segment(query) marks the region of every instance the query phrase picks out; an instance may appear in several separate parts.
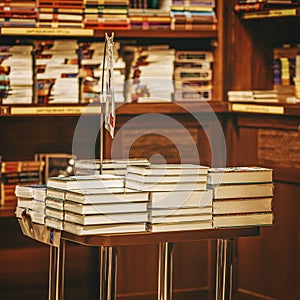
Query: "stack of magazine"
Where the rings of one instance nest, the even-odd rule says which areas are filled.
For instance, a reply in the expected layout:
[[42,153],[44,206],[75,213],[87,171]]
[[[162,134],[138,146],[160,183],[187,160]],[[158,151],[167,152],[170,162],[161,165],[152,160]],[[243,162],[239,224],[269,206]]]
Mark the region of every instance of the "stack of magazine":
[[17,198],[17,202],[16,213],[17,218],[22,218],[26,216],[26,215],[30,215],[32,222],[39,224],[45,224],[45,207],[46,189],[46,185],[41,185],[37,184],[35,185],[17,185],[15,188],[15,194]]
[[206,189],[207,185],[208,167],[198,165],[186,164],[152,164],[148,167],[142,166],[128,166],[125,178],[125,183],[126,187],[142,191],[150,191],[149,208],[149,220],[147,230],[154,232],[190,230],[212,228],[212,192]]
[[213,204],[213,227],[232,227],[239,226],[262,225],[273,225],[273,219],[272,207],[273,189],[272,169],[257,167],[238,167],[216,168],[211,168],[209,171],[208,187],[213,190],[214,195]]

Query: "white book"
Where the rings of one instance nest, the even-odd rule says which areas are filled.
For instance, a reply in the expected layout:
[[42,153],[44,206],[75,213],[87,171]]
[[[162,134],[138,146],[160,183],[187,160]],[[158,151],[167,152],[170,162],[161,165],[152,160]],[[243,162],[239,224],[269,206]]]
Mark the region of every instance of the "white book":
[[54,219],[64,220],[64,212],[63,210],[55,209],[48,207],[46,207],[45,213],[47,217],[56,218]]
[[54,209],[63,210],[64,208],[64,201],[61,199],[59,199],[47,197],[45,201],[46,205],[46,207],[49,207]]
[[42,213],[45,213],[45,202],[40,201],[38,200],[32,199],[32,202],[31,209],[34,211]]
[[187,182],[206,182],[208,177],[206,174],[194,175],[144,175],[128,172],[127,172],[125,176],[125,180],[139,181],[142,182],[154,184],[157,183],[168,183]]
[[149,206],[152,208],[175,208],[192,207],[211,207],[213,199],[213,194],[211,190],[206,190],[202,191],[184,191],[162,192],[150,192],[150,199]]
[[213,218],[213,226],[217,228],[220,227],[233,227],[250,226],[271,225],[273,224],[273,213],[269,212],[270,213],[256,213],[229,215],[215,215]]
[[17,200],[17,206],[19,207],[31,209],[32,207],[32,198],[28,198],[18,197]]
[[240,183],[251,183],[272,182],[273,178],[272,174],[273,170],[272,169],[253,166],[254,167],[236,167],[214,168],[209,168],[208,183],[211,184],[219,184]]
[[151,192],[160,191],[168,191],[170,192],[175,191],[173,192],[180,191],[187,191],[202,190],[206,190],[207,186],[206,182],[177,182],[171,183],[173,182],[166,183],[162,182],[158,183],[148,183],[130,180],[126,178],[125,184],[127,188],[135,189],[141,191],[153,191]]
[[64,230],[71,233],[78,235],[86,235],[107,234],[129,233],[144,232],[146,231],[146,224],[144,223],[137,223],[117,224],[95,225],[79,225],[77,224],[64,221]]
[[49,187],[47,187],[46,193],[47,197],[48,197],[64,200],[65,198],[66,190],[61,189],[57,189]]
[[244,213],[267,212],[272,212],[272,204],[273,198],[271,197],[264,197],[262,198],[250,198],[223,200],[225,199],[217,200],[213,201],[213,214],[223,214]]
[[147,167],[139,166],[128,166],[127,168],[127,172],[134,173],[142,175],[158,175],[162,176],[169,175],[193,175],[208,174],[208,167],[199,165],[189,164],[149,164],[151,165]]
[[143,192],[130,189],[118,188],[113,188],[108,191],[104,189],[94,189],[76,190],[72,190],[66,191],[65,199],[68,200],[83,204],[91,204],[116,203],[125,202],[123,203],[132,202],[141,202],[148,201],[149,197],[148,192]]
[[49,217],[46,216],[45,219],[45,225],[48,227],[60,230],[63,230],[64,228],[64,221],[57,219]]
[[87,215],[94,214],[107,214],[114,213],[137,212],[143,212],[147,211],[148,204],[149,203],[145,201],[135,202],[121,202],[117,203],[87,204],[82,204],[66,200],[64,203],[64,210],[79,214]]
[[211,229],[212,227],[212,220],[208,220],[210,221],[190,222],[185,222],[171,223],[147,224],[147,230],[153,232],[164,232],[179,231],[192,230],[196,230]]
[[183,215],[175,216],[171,215],[167,216],[151,216],[149,220],[149,222],[153,224],[162,223],[169,223],[188,222],[208,221],[211,220],[212,222],[212,212],[211,214],[207,214],[189,215]]
[[99,214],[101,213],[91,215],[87,215],[77,214],[70,212],[65,211],[65,221],[71,222],[83,225],[109,224],[130,223],[146,223],[148,220],[148,212],[135,212],[129,213],[107,214]]
[[243,198],[247,198],[268,197],[273,196],[273,191],[274,187],[273,183],[260,183],[256,184],[231,184],[223,185],[209,186],[209,188],[213,190],[214,195],[214,199],[220,199]]
[[206,206],[208,207],[194,207],[176,208],[174,209],[170,208],[166,209],[162,208],[157,208],[153,209],[149,208],[149,215],[153,217],[172,216],[190,215],[205,214],[212,214],[212,207],[210,206]]
[[38,193],[43,193],[43,191],[45,191],[46,185],[34,184],[32,185],[16,185],[15,190],[15,194],[17,197],[30,198],[35,198],[36,200],[37,194]]
[[101,175],[78,176],[62,177],[50,177],[47,182],[47,187],[50,187],[60,189],[80,189],[99,188],[108,189],[116,187],[120,188],[124,187],[124,178],[114,175],[105,174]]

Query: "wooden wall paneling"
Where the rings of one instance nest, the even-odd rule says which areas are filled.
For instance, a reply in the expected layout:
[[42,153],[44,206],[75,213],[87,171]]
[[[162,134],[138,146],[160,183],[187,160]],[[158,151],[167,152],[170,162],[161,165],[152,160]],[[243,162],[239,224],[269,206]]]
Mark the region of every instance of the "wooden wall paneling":
[[281,183],[276,183],[275,187],[274,208],[274,226],[262,228],[260,236],[251,239],[243,238],[238,241],[237,264],[238,279],[236,299],[243,300],[250,299],[254,300],[265,299],[287,299],[294,300],[299,299],[298,279],[299,271],[299,251],[298,242],[296,238],[299,234],[298,219],[299,221],[299,204],[298,197],[300,190],[300,186]]

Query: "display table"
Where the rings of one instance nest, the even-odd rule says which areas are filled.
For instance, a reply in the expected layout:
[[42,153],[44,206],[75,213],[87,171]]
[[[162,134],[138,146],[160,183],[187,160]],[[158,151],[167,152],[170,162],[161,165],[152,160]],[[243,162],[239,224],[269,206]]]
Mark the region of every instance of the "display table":
[[260,227],[246,227],[219,229],[214,229],[153,233],[149,232],[120,234],[79,236],[62,231],[49,228],[43,225],[35,224],[25,219],[18,219],[23,234],[41,242],[48,244],[50,248],[49,279],[49,287],[48,300],[59,300],[64,299],[64,278],[65,256],[65,246],[67,241],[78,243],[87,246],[99,247],[100,255],[100,281],[99,300],[112,300],[116,299],[117,252],[117,246],[126,245],[134,245],[157,244],[159,250],[158,273],[158,300],[172,300],[173,252],[173,243],[180,243],[204,240],[217,240],[216,275],[216,300],[232,299],[232,240],[242,237],[259,235],[260,231]]

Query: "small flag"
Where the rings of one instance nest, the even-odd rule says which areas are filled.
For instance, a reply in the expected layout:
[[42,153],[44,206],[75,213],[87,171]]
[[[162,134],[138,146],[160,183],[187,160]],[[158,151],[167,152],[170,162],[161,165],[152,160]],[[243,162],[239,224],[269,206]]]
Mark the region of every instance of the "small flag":
[[112,138],[114,138],[114,133],[116,117],[115,110],[115,101],[113,80],[114,68],[114,59],[113,55],[114,51],[114,34],[110,37],[109,37],[106,32],[105,36],[107,45],[107,54],[106,79],[106,86],[105,101],[106,105],[105,112],[105,127],[109,132]]

